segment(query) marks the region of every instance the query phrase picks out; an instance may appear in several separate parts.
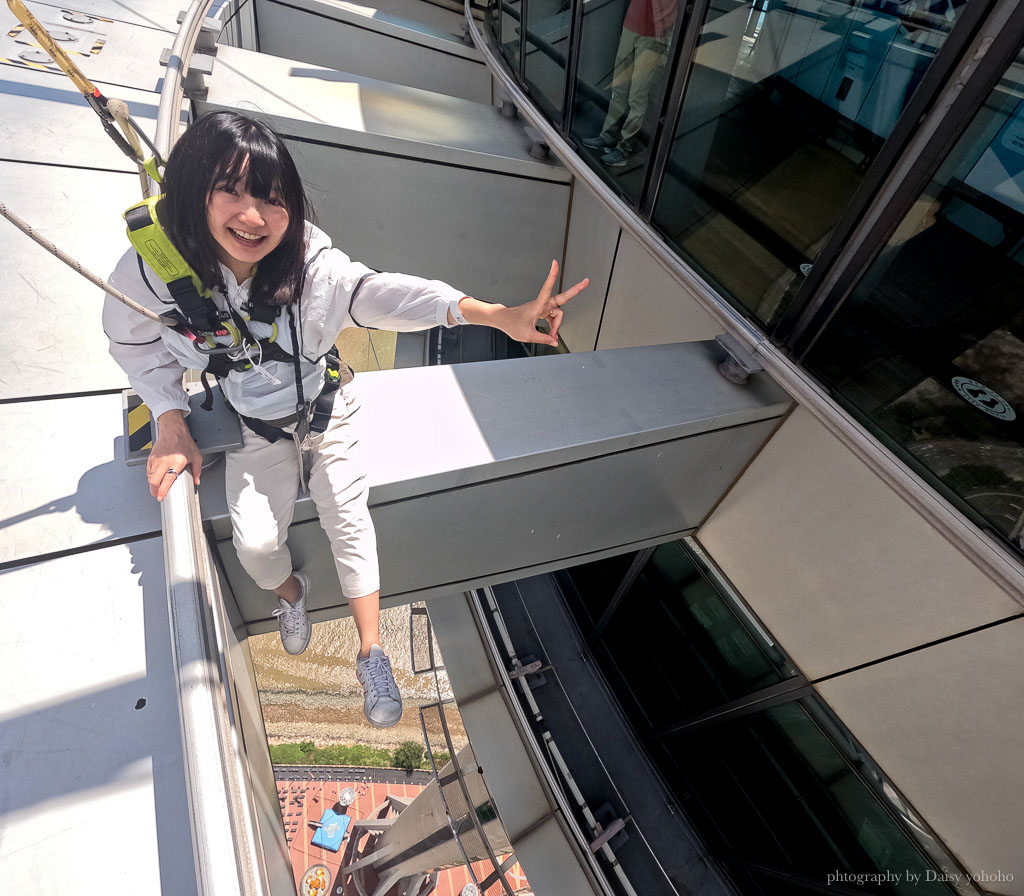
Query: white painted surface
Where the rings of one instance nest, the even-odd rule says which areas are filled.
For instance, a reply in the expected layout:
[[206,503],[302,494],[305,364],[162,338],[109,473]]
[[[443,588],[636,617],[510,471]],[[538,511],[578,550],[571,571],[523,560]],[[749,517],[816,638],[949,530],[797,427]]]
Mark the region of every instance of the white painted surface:
[[990,878],[979,885],[994,893],[1024,895],[1024,851],[1021,847],[1021,831],[1024,826],[1024,724],[1020,708],[1024,685],[1024,619],[1006,623],[833,679],[818,689],[916,809],[973,874],[1012,875],[1011,881]]
[[120,892],[186,894],[195,893],[190,828],[181,781],[183,773],[175,682],[171,665],[161,545],[158,538],[0,572],[0,668],[4,669],[0,698],[0,878],[4,892],[21,893],[37,890],[46,881],[67,880],[71,892],[88,896]]
[[143,466],[126,467],[123,460],[121,396],[115,394],[0,405],[0,427],[3,462],[0,492],[0,563],[74,549],[112,539],[127,538],[161,530],[158,503],[150,497]]
[[[561,257],[569,188],[564,184],[547,180],[505,176],[507,166],[499,159],[494,169],[469,170],[429,160],[435,147],[418,143],[410,155],[397,158],[365,151],[288,141],[318,212],[319,223],[349,255],[376,269],[399,271],[448,282],[465,293],[489,301],[517,304],[535,298],[553,260]],[[485,164],[495,157],[470,157],[473,164]]]
[[597,348],[598,334],[613,269],[620,228],[608,212],[600,205],[586,186],[577,180],[573,189],[562,279],[563,288],[590,277],[590,286],[568,307],[560,333],[571,351],[589,351]]
[[[62,16],[63,8],[29,1],[25,5],[61,46],[84,76],[95,84],[107,98],[119,96],[112,85],[127,85],[134,89],[157,90],[163,70],[159,63],[161,50],[171,45],[172,36],[166,32],[121,21],[106,21],[99,19],[87,24],[72,23]],[[10,37],[12,27],[21,25],[5,3],[0,14],[4,29],[0,33],[0,56],[18,63],[22,52],[38,47],[35,39],[27,30]],[[55,63],[46,64],[54,79],[65,82],[68,88],[77,91]],[[44,75],[48,73],[32,68],[24,70]],[[76,40],[57,39],[58,35],[72,37]]]
[[[74,9],[93,15],[140,26],[176,32],[178,27],[176,21],[178,12],[187,7],[189,3],[175,3],[164,0],[75,0]],[[66,8],[55,3],[43,4],[38,6],[48,5],[60,10]]]
[[[284,4],[271,1],[257,3],[261,52],[386,80],[390,83],[422,88],[450,96],[481,102],[490,102],[490,75],[478,50],[462,41],[458,19],[431,24],[416,18],[393,13],[379,7],[334,0],[297,0]],[[429,11],[430,4],[419,4]],[[447,10],[437,10],[450,16]]]
[[1019,613],[1020,605],[985,576],[804,410],[798,409],[774,436],[699,531],[697,537],[800,668],[813,679]]
[[684,288],[627,233],[623,233],[615,260],[598,341],[598,349],[709,339],[722,332],[722,326],[692,298],[687,293]]
[[[754,377],[745,388],[727,382],[717,371],[720,349],[704,342],[360,374],[355,381],[363,399],[362,440],[371,487],[370,506],[377,528],[382,594],[411,601],[556,568],[639,541],[665,540],[696,528],[788,410],[789,399],[765,376]],[[305,498],[288,533],[295,566],[309,570],[314,585],[308,607],[321,619],[346,612],[323,535]],[[254,633],[269,620],[272,596],[256,588],[240,568],[228,542],[227,521],[214,518],[213,527],[222,544],[225,573],[242,614]],[[203,477],[203,510],[207,520],[224,502],[217,470]]]
[[[288,120],[284,133],[378,151],[411,154],[417,158],[569,183],[569,175],[555,160],[540,162],[529,156],[530,143],[523,132],[523,123],[502,119],[493,106],[413,87],[404,86],[302,62],[267,56],[232,47],[220,47],[212,76],[208,78],[209,94],[203,106],[231,106]],[[327,125],[338,130],[335,134],[311,125]]]
[[350,8],[356,8],[373,17],[388,16],[417,22],[445,32],[461,35],[460,23],[464,22],[465,18],[459,3],[455,2],[450,3],[451,8],[425,0],[365,0],[365,2],[346,2],[346,0],[337,0],[338,4]]
[[[67,166],[71,169],[62,179],[60,172],[23,179],[37,182],[64,181],[65,189],[76,182],[81,168],[94,168],[112,172],[136,173],[137,167],[116,146],[103,129],[100,119],[66,77],[10,66],[0,68],[3,91],[3,103],[0,109],[0,135],[5,161]],[[152,138],[159,98],[156,93],[121,87],[111,88],[101,82],[96,85],[110,98],[119,98],[128,103],[130,114]],[[30,216],[26,208],[21,217]]]
[[[5,221],[0,219],[0,289],[7,326],[0,328],[0,356],[7,360],[0,386],[0,398],[42,396],[127,387],[127,379],[109,356],[101,322],[103,292]],[[32,166],[0,161],[0,193],[7,205],[46,237],[99,276],[106,277],[128,246],[119,212],[141,198],[138,175]]]

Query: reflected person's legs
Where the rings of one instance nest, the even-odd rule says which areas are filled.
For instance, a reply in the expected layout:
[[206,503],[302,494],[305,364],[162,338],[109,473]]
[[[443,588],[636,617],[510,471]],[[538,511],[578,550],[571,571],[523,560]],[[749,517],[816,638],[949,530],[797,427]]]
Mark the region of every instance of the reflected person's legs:
[[636,53],[636,43],[640,36],[625,27],[621,34],[616,54],[611,85],[612,91],[607,112],[600,136],[606,141],[609,146],[614,145],[618,138],[618,129],[627,113],[631,84]]
[[628,110],[620,132],[619,149],[626,155],[634,150],[634,138],[641,128],[646,114],[651,92],[667,59],[668,43],[664,38],[657,37],[637,36],[635,43],[635,51],[631,82],[628,86]]

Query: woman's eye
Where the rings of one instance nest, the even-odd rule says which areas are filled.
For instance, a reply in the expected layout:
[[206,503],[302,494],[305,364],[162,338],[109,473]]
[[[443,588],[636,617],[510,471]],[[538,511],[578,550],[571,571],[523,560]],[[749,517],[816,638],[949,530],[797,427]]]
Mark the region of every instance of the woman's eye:
[[225,183],[215,185],[215,190],[234,196],[237,195],[237,192],[233,185]]
[[273,196],[268,198],[267,202],[272,205],[278,207],[284,207],[284,200],[277,196]]

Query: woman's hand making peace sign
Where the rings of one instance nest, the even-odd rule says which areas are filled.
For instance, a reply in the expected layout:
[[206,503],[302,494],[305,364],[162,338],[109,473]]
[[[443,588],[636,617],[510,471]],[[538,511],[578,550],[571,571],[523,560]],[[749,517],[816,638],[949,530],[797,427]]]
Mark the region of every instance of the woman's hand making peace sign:
[[[589,285],[589,277],[560,293],[552,295],[558,276],[558,261],[552,261],[549,273],[536,299],[513,307],[487,303],[470,297],[465,297],[459,301],[459,309],[468,323],[488,325],[497,328],[516,341],[557,346],[558,342],[557,336],[564,314],[562,307]],[[548,334],[538,330],[536,325],[539,320],[547,321],[550,328]]]

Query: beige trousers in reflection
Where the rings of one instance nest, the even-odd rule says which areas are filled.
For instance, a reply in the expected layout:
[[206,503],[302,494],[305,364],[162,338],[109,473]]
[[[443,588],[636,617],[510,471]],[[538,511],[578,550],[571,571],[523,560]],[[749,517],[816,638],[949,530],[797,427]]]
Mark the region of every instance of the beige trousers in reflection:
[[[359,406],[355,382],[346,384],[336,395],[331,420],[324,433],[310,435],[307,456],[311,456],[309,491],[318,512],[320,522],[329,539],[343,595],[348,599],[365,596],[380,589],[375,532],[367,505],[368,488],[360,455]],[[299,488],[300,475],[296,443],[287,437],[271,444],[242,424],[243,448],[227,453],[225,471],[227,502],[233,529],[233,542],[242,565],[259,587],[272,591],[286,581],[294,569],[286,542]]]
[[643,36],[624,28],[620,37],[614,65],[610,103],[601,134],[610,141],[616,139],[615,133],[618,128],[618,145],[625,153],[632,151],[634,138],[642,126],[652,88],[660,71],[666,62],[668,50],[668,37]]

